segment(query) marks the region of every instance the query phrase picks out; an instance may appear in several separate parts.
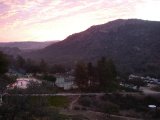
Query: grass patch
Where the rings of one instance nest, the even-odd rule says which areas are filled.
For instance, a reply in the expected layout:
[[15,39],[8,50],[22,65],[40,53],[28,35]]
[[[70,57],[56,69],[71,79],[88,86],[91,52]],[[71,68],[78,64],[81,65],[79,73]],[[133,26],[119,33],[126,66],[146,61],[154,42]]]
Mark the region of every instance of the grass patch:
[[35,104],[40,104],[42,106],[47,105],[48,106],[61,107],[61,108],[64,107],[62,108],[68,107],[69,103],[69,99],[67,97],[63,96],[42,96],[44,97],[36,96],[32,96],[30,100],[30,105],[31,103],[34,107]]
[[48,96],[48,101],[50,106],[59,107],[68,107],[69,103],[69,99],[67,97],[63,96],[50,96],[49,98]]

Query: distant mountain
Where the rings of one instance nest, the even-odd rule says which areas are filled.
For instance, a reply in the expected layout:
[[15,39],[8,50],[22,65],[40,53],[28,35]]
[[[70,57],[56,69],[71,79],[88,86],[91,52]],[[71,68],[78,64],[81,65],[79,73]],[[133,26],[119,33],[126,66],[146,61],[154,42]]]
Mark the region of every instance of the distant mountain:
[[22,54],[22,52],[19,48],[13,47],[12,48],[8,47],[0,47],[0,51],[1,51],[6,54],[10,55],[15,56]]
[[0,47],[15,48],[19,48],[21,50],[33,50],[42,49],[48,46],[57,42],[59,41],[47,41],[45,42],[12,42],[0,43]]
[[82,32],[71,35],[64,40],[55,44],[49,46],[41,50],[36,51],[29,54],[27,56],[32,58],[38,60],[42,58],[46,60],[47,62],[52,63],[73,64],[77,61],[83,60],[84,61],[94,61],[103,56],[113,59],[117,66],[119,71],[133,72],[142,73],[149,73],[160,74],[160,22],[152,21],[147,21],[135,19],[131,19],[127,20],[120,19],[118,20],[112,21],[105,24],[90,27],[90,28]]

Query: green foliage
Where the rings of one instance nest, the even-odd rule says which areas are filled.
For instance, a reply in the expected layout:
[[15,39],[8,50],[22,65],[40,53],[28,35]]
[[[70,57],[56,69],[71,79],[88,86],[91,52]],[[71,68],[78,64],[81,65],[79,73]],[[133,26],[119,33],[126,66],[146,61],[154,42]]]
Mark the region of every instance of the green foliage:
[[104,102],[106,103],[101,103],[100,107],[100,111],[111,114],[114,114],[119,112],[119,108],[118,105],[108,102]]
[[46,62],[42,59],[41,60],[39,64],[39,72],[43,73],[47,73],[48,71],[48,66]]
[[131,109],[136,111],[139,112],[147,112],[148,110],[148,105],[153,104],[157,106],[159,106],[160,105],[160,101],[156,98],[152,97],[148,97],[144,96],[140,97],[141,96],[137,97],[132,95],[114,94],[106,94],[106,95],[101,97],[102,100],[104,101],[108,101],[112,103],[117,105],[122,110],[131,110]]
[[85,96],[85,97],[82,96],[79,100],[79,102],[82,106],[89,107],[92,105],[93,99],[89,97]]
[[35,62],[30,59],[27,59],[26,62],[25,68],[27,73],[35,73],[39,72],[39,67]]
[[7,72],[9,67],[9,63],[10,63],[7,55],[6,55],[1,52],[0,53],[0,92],[1,92],[5,90],[7,85],[14,82],[15,80],[15,78],[11,78],[3,74]]
[[97,90],[109,92],[115,91],[119,88],[117,78],[116,80],[117,75],[116,68],[112,60],[107,60],[105,59],[107,58],[103,57],[99,60],[98,60],[96,65],[94,66],[93,67],[92,63],[88,63],[86,66],[86,64],[81,62],[82,63],[77,63],[75,70],[75,79],[78,86],[81,90],[90,91],[99,91]]
[[56,77],[52,75],[47,75],[47,74],[43,76],[43,79],[47,81],[50,81],[54,83],[56,82]]
[[6,73],[8,70],[9,65],[9,61],[6,55],[1,52],[0,53],[0,75]]
[[1,75],[0,78],[0,92],[4,91],[6,88],[6,86],[10,84],[15,82],[17,80],[15,78],[6,76],[7,75]]
[[39,106],[44,107],[42,106],[47,106],[52,107],[50,106],[55,107],[63,107],[64,108],[68,106],[69,104],[69,99],[67,97],[63,96],[42,96],[44,97],[40,96],[33,96],[31,97],[30,97],[29,101],[29,105],[35,107],[35,106]]
[[84,89],[88,87],[88,81],[87,68],[85,64],[83,63],[77,63],[75,70],[75,80],[79,88],[83,90]]
[[65,66],[64,66],[60,64],[56,64],[53,66],[49,66],[47,62],[43,59],[42,58],[39,62],[32,60],[34,59],[27,58],[29,59],[25,59],[21,56],[17,56],[17,58],[15,59],[12,58],[14,62],[12,64],[17,71],[21,71],[22,70],[27,72],[28,73],[41,73],[45,74],[50,73],[65,73]]
[[24,69],[25,67],[26,62],[24,58],[23,57],[19,55],[18,57],[17,55],[16,62],[16,67],[19,69]]
[[36,97],[14,96],[8,96],[8,99],[6,96],[5,101],[5,105],[4,103],[1,107],[0,105],[0,119],[5,120],[65,120],[69,117],[63,116],[65,115],[60,115],[58,111],[55,108],[51,107],[50,106],[48,102],[48,97]]
[[85,107],[93,107],[97,105],[99,103],[95,100],[98,100],[94,97],[96,96],[81,96],[79,100],[78,99],[79,104]]
[[68,106],[69,105],[69,101],[67,97],[59,96],[50,96],[52,97],[48,97],[48,101],[50,106],[59,107],[63,107],[64,108]]
[[50,72],[53,73],[65,73],[65,71],[66,73],[65,66],[61,64],[56,64],[52,66],[51,65]]
[[100,90],[101,89],[104,91],[112,91],[116,89],[117,87],[117,82],[116,80],[117,74],[115,66],[112,60],[106,60],[105,56],[104,58],[103,56],[97,63],[97,68],[98,78],[100,86]]
[[26,60],[21,56],[17,56],[17,57],[14,61],[16,62],[12,63],[14,67],[17,71],[26,71],[28,73],[47,73],[49,70],[48,65],[42,58],[41,61],[39,63],[34,61],[30,59],[26,59]]

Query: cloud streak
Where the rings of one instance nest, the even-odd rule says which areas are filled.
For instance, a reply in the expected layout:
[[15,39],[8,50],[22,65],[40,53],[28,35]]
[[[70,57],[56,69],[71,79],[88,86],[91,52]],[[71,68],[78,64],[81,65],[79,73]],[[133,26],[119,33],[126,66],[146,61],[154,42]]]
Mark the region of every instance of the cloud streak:
[[[160,3],[158,0],[111,0],[113,1],[107,0],[52,0],[0,0],[0,41],[9,41],[16,40],[14,41],[27,40],[52,40],[63,39],[72,33],[79,32],[87,28],[92,25],[104,23],[111,20],[122,18],[141,18],[143,11],[141,8],[143,6],[149,7],[146,5],[149,3],[154,5]],[[148,19],[150,16],[149,15],[143,18]],[[154,20],[156,16],[152,16]],[[140,10],[140,15],[139,13]]]

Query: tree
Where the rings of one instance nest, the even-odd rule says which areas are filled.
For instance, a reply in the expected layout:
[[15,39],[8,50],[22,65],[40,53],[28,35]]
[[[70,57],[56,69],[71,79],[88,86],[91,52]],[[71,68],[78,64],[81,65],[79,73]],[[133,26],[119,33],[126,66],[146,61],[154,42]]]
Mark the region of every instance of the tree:
[[94,74],[94,67],[92,63],[90,61],[87,66],[88,76],[93,76]]
[[[30,59],[27,59],[26,62],[26,67],[25,65],[26,72],[31,73],[36,73],[40,72],[40,68],[39,65],[36,64],[36,62]],[[42,66],[42,68],[43,68],[43,67]]]
[[14,78],[13,77],[11,78],[5,75],[4,72],[5,74],[8,70],[9,66],[9,61],[7,57],[7,55],[6,55],[1,52],[0,53],[0,93],[3,93],[5,90],[7,85],[13,82],[14,82]]
[[22,70],[23,69],[24,71],[26,63],[25,59],[21,56],[19,56],[21,55],[17,56],[16,61],[16,67],[18,70]]
[[65,73],[66,69],[65,71],[65,66],[60,64],[56,64],[54,65],[50,68],[50,72],[53,73]]
[[87,65],[87,71],[89,83],[90,88],[91,87],[95,87],[96,81],[97,83],[96,79],[95,68],[91,62],[90,61]]
[[33,63],[34,63],[31,59],[27,59],[26,62],[26,72],[31,73],[33,72]]
[[82,62],[81,63],[77,63],[75,70],[75,80],[80,89],[90,90],[95,91],[99,90],[106,91],[113,91],[117,89],[118,85],[117,78],[116,80],[117,75],[116,68],[112,60],[106,60],[105,56],[104,58],[103,56],[101,59],[97,61],[97,65],[95,66],[93,66],[91,62],[87,64],[87,65]]
[[0,120],[63,120],[67,118],[63,116],[55,109],[56,108],[51,107],[48,101],[49,99],[48,97],[28,96],[9,96],[8,102],[7,103],[0,106]]
[[52,75],[44,75],[43,79],[47,81],[53,82],[54,86],[55,85],[56,79],[56,77]]
[[39,66],[40,72],[42,73],[46,73],[48,70],[48,66],[46,62],[42,59],[41,60]]
[[81,90],[82,90],[88,87],[88,81],[87,68],[85,64],[81,62],[82,63],[77,63],[75,70],[75,79],[76,83]]
[[8,60],[6,55],[1,52],[0,53],[0,75],[1,75],[8,71],[9,64],[9,60]]
[[97,72],[98,76],[99,84],[101,90],[113,90],[116,86],[117,85],[116,78],[117,74],[115,66],[112,60],[106,60],[105,56],[104,58],[103,56],[99,61],[98,59],[97,66]]
[[104,57],[102,58],[99,60],[98,59],[97,66],[97,70],[99,83],[100,89],[104,90],[108,83],[108,81],[107,76],[108,78],[107,73],[108,72],[106,66],[106,58]]

